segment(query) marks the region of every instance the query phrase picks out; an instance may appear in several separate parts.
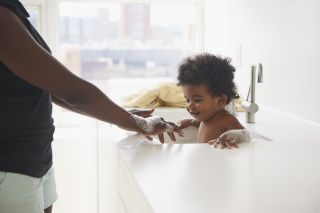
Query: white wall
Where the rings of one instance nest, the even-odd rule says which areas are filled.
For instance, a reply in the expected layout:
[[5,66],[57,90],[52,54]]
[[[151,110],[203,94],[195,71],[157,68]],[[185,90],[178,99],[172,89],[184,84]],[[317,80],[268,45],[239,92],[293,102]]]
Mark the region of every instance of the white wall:
[[257,93],[256,97],[258,104],[271,107],[320,124],[320,114],[319,110],[320,100],[320,82],[320,1],[314,0],[206,0],[205,46],[207,51],[220,54],[234,58],[234,63],[238,68],[236,76],[237,81],[241,94],[246,96],[248,89],[250,64],[260,62],[264,65],[264,83],[257,86]]

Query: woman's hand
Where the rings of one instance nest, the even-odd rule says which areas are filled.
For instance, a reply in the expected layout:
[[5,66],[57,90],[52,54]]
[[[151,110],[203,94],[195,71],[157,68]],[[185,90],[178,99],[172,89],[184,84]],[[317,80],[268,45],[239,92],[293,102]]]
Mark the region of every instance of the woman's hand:
[[[150,140],[154,139],[150,136],[152,135],[156,135],[157,133],[160,142],[163,143],[164,143],[164,137],[163,132],[166,132],[172,141],[176,141],[176,139],[174,133],[178,133],[181,136],[183,136],[183,133],[179,127],[175,124],[171,122],[165,121],[162,117],[161,120],[158,124],[155,125],[154,130],[152,133],[147,133],[146,132],[145,137]],[[153,112],[154,112],[154,108],[152,109],[142,109],[144,110],[138,109],[134,109],[128,111],[131,113],[140,116],[144,118],[149,118],[151,117]]]
[[[176,133],[180,136],[183,137],[183,132],[180,127],[179,127],[175,124],[173,122],[165,121],[162,117],[161,120],[162,122],[158,124],[155,128],[155,133],[153,134],[158,134],[159,141],[162,143],[164,143],[164,137],[163,132],[167,132],[168,135],[172,141],[176,141],[176,139],[174,133]],[[150,138],[150,136],[146,136],[148,137],[149,140]],[[151,139],[152,141],[152,138]]]

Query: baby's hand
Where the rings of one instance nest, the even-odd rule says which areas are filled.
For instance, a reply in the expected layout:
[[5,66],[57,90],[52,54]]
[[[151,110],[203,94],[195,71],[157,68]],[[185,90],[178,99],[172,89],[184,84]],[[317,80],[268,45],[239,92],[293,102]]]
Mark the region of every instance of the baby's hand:
[[212,144],[214,148],[219,148],[223,149],[226,148],[230,149],[235,148],[239,148],[238,143],[240,143],[235,140],[237,139],[229,138],[228,135],[223,135],[215,139],[208,142],[211,146]]
[[209,144],[214,146],[214,148],[218,148],[219,147],[222,149],[227,148],[231,149],[232,148],[239,148],[238,144],[244,142],[249,142],[251,139],[249,131],[245,129],[236,129],[234,130],[230,130],[224,133],[217,138],[208,142]]

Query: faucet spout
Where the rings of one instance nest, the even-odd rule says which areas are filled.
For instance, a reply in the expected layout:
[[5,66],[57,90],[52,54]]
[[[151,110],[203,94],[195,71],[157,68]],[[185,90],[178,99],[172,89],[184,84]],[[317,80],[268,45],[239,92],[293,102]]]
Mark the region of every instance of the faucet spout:
[[258,67],[259,65],[258,74],[258,83],[263,83],[263,70],[262,65],[260,62],[259,64]]
[[256,80],[256,65],[252,65],[251,68],[251,75],[250,90],[250,101],[251,103],[255,103],[255,90],[256,82],[255,84]]
[[[252,65],[251,68],[251,74],[250,85],[248,93],[247,100],[242,103],[242,107],[245,109],[246,117],[246,122],[249,123],[255,123],[255,114],[258,110],[259,108],[257,104],[255,103],[256,93],[256,86],[257,76],[256,71],[257,67],[256,65]],[[262,65],[260,62],[258,65],[258,83],[262,83],[263,81],[263,72]]]

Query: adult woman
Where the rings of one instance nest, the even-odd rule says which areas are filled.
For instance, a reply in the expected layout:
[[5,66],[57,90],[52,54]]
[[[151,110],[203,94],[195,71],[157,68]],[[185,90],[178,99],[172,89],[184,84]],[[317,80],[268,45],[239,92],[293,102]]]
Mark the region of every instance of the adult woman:
[[[52,171],[52,156],[51,143],[53,139],[54,126],[51,114],[53,102],[69,110],[90,116],[106,122],[112,123],[124,128],[149,135],[154,134],[161,134],[166,131],[175,131],[172,125],[158,118],[152,117],[147,119],[128,112],[114,103],[102,92],[92,84],[74,75],[53,57],[50,53],[50,49],[28,20],[29,15],[21,3],[17,0],[0,0],[0,213],[26,213],[51,212],[52,205],[56,198],[54,178]],[[146,116],[153,112],[147,111]]]

